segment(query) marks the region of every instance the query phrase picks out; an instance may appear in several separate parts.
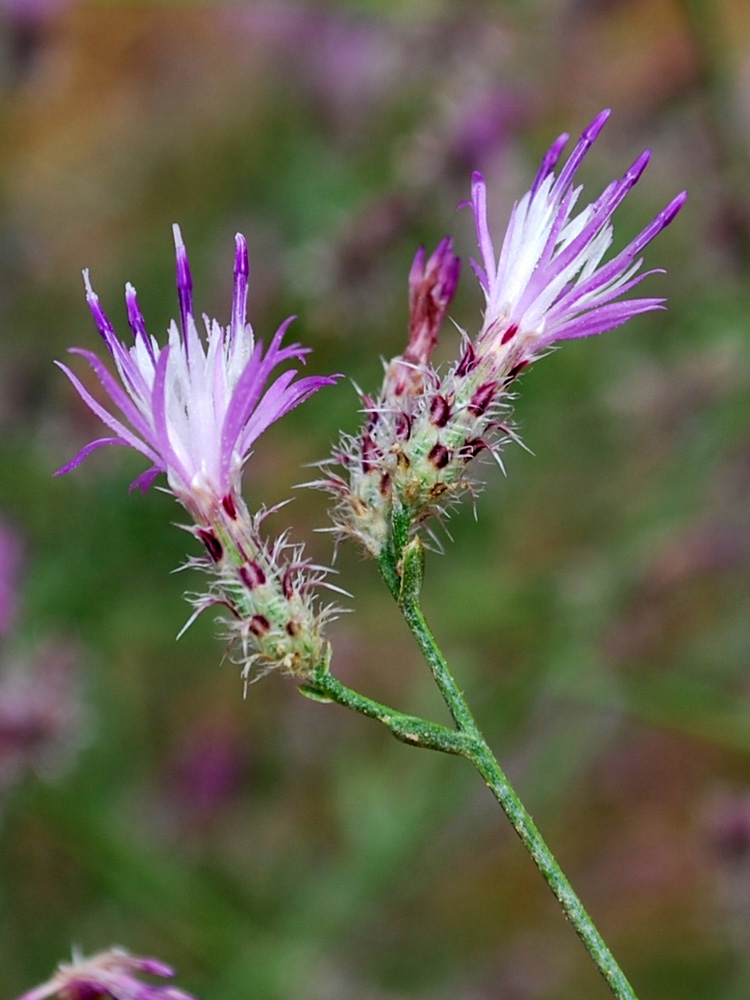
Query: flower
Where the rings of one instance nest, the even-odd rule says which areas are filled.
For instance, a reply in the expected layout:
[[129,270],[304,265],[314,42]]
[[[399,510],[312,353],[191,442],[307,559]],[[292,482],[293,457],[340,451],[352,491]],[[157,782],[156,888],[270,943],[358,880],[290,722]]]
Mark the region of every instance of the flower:
[[[404,539],[435,515],[442,517],[465,492],[475,494],[478,486],[469,475],[477,456],[493,457],[502,467],[500,451],[507,438],[516,438],[510,425],[509,384],[526,365],[556,341],[592,335],[618,326],[634,315],[662,307],[663,298],[621,298],[653,271],[641,273],[640,251],[676,216],[687,196],[681,192],[624,250],[602,263],[612,240],[611,215],[643,172],[651,154],[644,152],[620,180],[610,183],[596,201],[573,216],[582,188],[572,183],[576,171],[610,114],[603,110],[586,129],[558,176],[553,173],[569,136],[560,135],[544,157],[531,188],[515,206],[497,259],[487,220],[486,184],[480,173],[473,174],[471,205],[475,220],[482,264],[471,261],[487,299],[482,326],[473,340],[463,331],[460,356],[444,370],[430,365],[439,327],[455,291],[459,268],[448,239],[443,241],[425,266],[423,250],[418,253],[409,278],[411,320],[405,353],[390,362],[380,394],[375,398],[362,394],[365,425],[358,436],[344,435],[330,462],[322,464],[327,477],[310,484],[327,490],[337,499],[332,518],[339,537],[352,537],[378,559],[389,546],[398,558]],[[342,474],[330,471],[331,464],[341,466]]]
[[58,363],[88,406],[116,435],[92,441],[57,473],[65,473],[76,467],[92,451],[105,444],[127,444],[146,456],[153,465],[134,482],[145,491],[159,472],[166,473],[170,489],[198,520],[205,520],[218,502],[238,495],[242,467],[256,438],[271,424],[336,377],[311,376],[295,380],[296,369],[286,370],[266,388],[270,375],[278,365],[291,359],[302,361],[308,350],[297,344],[281,347],[283,338],[293,317],[282,323],[265,352],[245,319],[249,264],[245,238],[237,233],[231,320],[227,328],[204,316],[205,342],[199,335],[192,308],[192,281],[187,255],[179,227],[174,225],[174,235],[181,330],[173,320],[168,331],[168,344],[162,348],[147,332],[133,286],[126,284],[125,299],[134,342],[129,348],[118,339],[91,286],[88,271],[83,271],[87,300],[98,329],[114,361],[119,382],[93,352],[76,348],[70,352],[86,358],[121,417],[100,404],[66,365]]
[[120,948],[113,948],[86,959],[74,951],[72,964],[62,963],[49,981],[24,994],[19,1000],[44,1000],[48,997],[56,996],[63,1000],[89,1000],[96,998],[118,1000],[194,1000],[190,995],[170,985],[157,985],[143,982],[136,978],[136,974],[141,973],[166,978],[174,977],[174,972],[171,968],[157,959],[137,957]]
[[569,135],[561,134],[545,155],[530,190],[513,207],[500,254],[496,259],[487,219],[486,183],[480,173],[473,174],[471,203],[483,265],[471,261],[486,296],[484,322],[475,344],[478,354],[497,355],[498,359],[512,356],[514,364],[525,362],[556,341],[588,336],[617,327],[634,315],[662,307],[663,298],[620,298],[655,270],[639,274],[642,250],[676,215],[688,196],[683,191],[624,249],[603,265],[602,260],[612,241],[611,216],[641,175],[651,157],[648,151],[642,153],[620,179],[609,184],[596,201],[572,216],[582,188],[573,184],[574,174],[611,113],[602,110],[584,132],[558,177],[553,173]]
[[23,559],[23,545],[20,538],[10,526],[0,519],[0,637],[4,636],[9,632],[16,615],[18,601],[19,577]]
[[3,665],[0,671],[0,801],[5,798],[10,788],[32,770],[43,777],[54,777],[65,773],[87,736],[87,719],[79,688],[81,652],[68,642],[58,639],[46,643],[25,656]]

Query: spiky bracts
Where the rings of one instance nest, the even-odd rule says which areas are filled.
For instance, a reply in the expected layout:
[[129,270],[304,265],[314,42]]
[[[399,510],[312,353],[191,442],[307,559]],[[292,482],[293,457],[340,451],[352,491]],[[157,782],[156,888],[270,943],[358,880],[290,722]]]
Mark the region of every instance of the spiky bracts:
[[322,627],[336,609],[318,606],[314,590],[325,583],[328,571],[311,565],[300,548],[288,545],[284,536],[269,546],[259,534],[263,514],[251,515],[240,495],[241,472],[255,441],[274,422],[337,377],[298,377],[295,367],[271,377],[279,364],[303,361],[309,350],[298,344],[281,346],[290,319],[281,325],[265,351],[246,319],[249,264],[246,240],[238,233],[235,243],[234,284],[230,320],[226,327],[204,316],[204,335],[200,334],[194,317],[191,272],[179,227],[174,227],[176,274],[180,323],[171,322],[165,347],[148,334],[132,285],[126,285],[126,306],[133,339],[129,346],[119,340],[84,271],[88,305],[116,368],[116,378],[93,352],[73,349],[88,361],[112,403],[109,409],[99,403],[70,369],[60,365],[90,409],[116,434],[87,444],[60,472],[70,471],[98,446],[115,443],[129,445],[153,463],[135,482],[145,490],[160,471],[166,474],[168,487],[196,522],[188,528],[205,547],[207,557],[189,560],[188,565],[207,571],[212,579],[206,591],[190,598],[196,613],[217,605],[227,610],[234,657],[242,664],[244,677],[274,668],[303,678],[328,655]]
[[209,608],[223,609],[231,658],[241,665],[245,681],[274,669],[304,679],[328,657],[328,644],[324,636],[325,626],[340,610],[332,604],[321,606],[316,593],[322,587],[337,591],[327,580],[331,570],[312,564],[304,555],[303,548],[289,543],[285,534],[270,544],[261,537],[261,524],[271,511],[263,511],[251,516],[242,500],[233,501],[227,498],[210,524],[188,528],[205,547],[206,556],[189,560],[187,566],[205,571],[211,578],[208,588],[190,598],[196,615]]
[[[324,463],[327,477],[315,483],[333,493],[337,501],[332,513],[341,537],[352,536],[376,558],[389,540],[395,518],[401,518],[415,529],[434,515],[441,516],[468,491],[475,489],[472,462],[483,453],[499,460],[500,447],[512,432],[508,424],[509,408],[505,389],[516,373],[501,373],[479,361],[467,338],[462,359],[442,374],[426,364],[413,369],[419,389],[396,397],[392,391],[394,369],[398,371],[398,359],[389,365],[383,390],[377,401],[362,395],[366,424],[358,437],[344,436],[330,464]],[[332,471],[333,462],[342,467],[344,475]]]
[[455,291],[459,268],[449,240],[443,241],[425,266],[423,250],[418,251],[409,279],[410,299],[409,343],[404,353],[388,365],[381,393],[376,399],[361,394],[366,423],[357,436],[344,436],[330,463],[325,463],[326,478],[315,483],[337,497],[333,515],[340,537],[352,536],[376,558],[406,524],[411,533],[433,515],[442,515],[473,483],[469,468],[477,455],[493,455],[498,461],[501,444],[511,435],[507,388],[521,371],[557,341],[593,335],[618,326],[634,315],[663,307],[663,298],[622,299],[650,272],[641,273],[641,250],[675,217],[687,197],[683,191],[623,250],[604,264],[603,259],[612,242],[611,216],[644,171],[651,154],[644,151],[618,181],[613,181],[594,202],[573,215],[582,188],[573,184],[574,175],[610,114],[601,112],[584,132],[557,177],[554,172],[568,136],[559,136],[543,159],[530,191],[515,205],[497,258],[487,222],[486,184],[480,174],[473,175],[471,199],[482,263],[471,261],[487,300],[481,329],[473,341],[464,333],[460,359],[442,373],[429,363],[440,326]]

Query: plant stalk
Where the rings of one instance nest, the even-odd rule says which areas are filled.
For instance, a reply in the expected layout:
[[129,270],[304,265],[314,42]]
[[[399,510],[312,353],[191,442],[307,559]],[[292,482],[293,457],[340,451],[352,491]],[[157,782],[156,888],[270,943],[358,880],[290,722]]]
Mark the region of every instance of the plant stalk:
[[460,751],[478,770],[508,818],[615,997],[619,1000],[638,1000],[634,991],[512,786],[479,729],[467,704],[423,615],[420,598],[424,558],[421,543],[416,539],[402,549],[401,557],[397,562],[391,549],[380,561],[387,564],[383,576],[393,593],[393,577],[398,576],[401,582],[396,598],[406,621],[429,667],[460,734],[465,738]]

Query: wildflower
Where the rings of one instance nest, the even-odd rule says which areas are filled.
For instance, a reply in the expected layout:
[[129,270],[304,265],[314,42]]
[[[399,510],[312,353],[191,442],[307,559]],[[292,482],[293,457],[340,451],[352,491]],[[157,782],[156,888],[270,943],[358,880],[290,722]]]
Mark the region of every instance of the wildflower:
[[[640,273],[642,249],[674,218],[687,197],[683,191],[626,247],[607,262],[602,261],[612,241],[611,216],[645,169],[650,153],[642,153],[621,179],[610,184],[594,203],[573,215],[582,188],[572,183],[578,167],[610,114],[606,111],[599,114],[585,131],[558,176],[553,173],[569,136],[559,136],[545,156],[529,192],[515,206],[497,259],[487,221],[486,184],[479,173],[473,175],[471,205],[475,218],[482,265],[472,262],[487,300],[482,326],[474,341],[463,333],[460,357],[445,371],[436,370],[429,364],[439,328],[455,289],[459,269],[448,240],[442,242],[426,267],[420,251],[410,275],[411,320],[408,349],[388,365],[381,393],[376,399],[362,395],[367,421],[358,437],[344,437],[333,462],[344,467],[344,475],[332,474],[314,484],[332,492],[338,498],[333,518],[340,536],[354,536],[372,555],[380,556],[386,546],[401,547],[405,532],[413,531],[435,513],[440,515],[466,491],[476,488],[468,474],[475,458],[488,453],[500,463],[499,448],[510,436],[508,386],[522,369],[557,341],[592,335],[620,325],[634,315],[663,307],[663,298],[623,298],[650,272]],[[424,296],[423,287],[435,288],[437,297]],[[422,325],[414,316],[432,319]]]
[[[432,353],[438,342],[438,333],[457,289],[461,261],[454,255],[451,238],[444,238],[426,262],[424,248],[418,249],[409,274],[409,338],[406,350],[387,365],[381,394],[377,401],[362,393],[363,408],[368,417],[359,436],[342,435],[341,445],[332,462],[322,462],[327,477],[308,484],[331,492],[338,500],[333,520],[342,536],[353,535],[371,555],[377,556],[388,540],[394,497],[408,496],[411,461],[406,452],[414,424],[425,410],[425,397],[435,400],[436,374],[430,363]],[[332,464],[341,465],[348,474],[348,480],[329,469]]]
[[75,647],[59,642],[46,644],[30,656],[7,666],[0,675],[0,796],[32,770],[46,776],[59,775],[69,767],[74,754],[81,744],[85,735],[85,718],[79,690],[79,655]]
[[75,348],[71,351],[87,359],[121,417],[100,405],[67,366],[59,364],[87,405],[115,434],[87,444],[59,473],[73,470],[91,451],[105,444],[127,444],[144,454],[153,465],[133,483],[146,490],[158,473],[165,472],[170,489],[198,521],[210,521],[214,509],[227,497],[230,503],[239,495],[241,469],[255,441],[266,428],[322,387],[333,383],[335,378],[312,376],[295,380],[297,370],[287,370],[266,387],[274,368],[291,359],[302,361],[308,350],[297,344],[281,347],[291,317],[279,328],[265,353],[245,318],[249,265],[245,237],[237,234],[231,319],[227,328],[205,317],[205,343],[199,334],[192,307],[192,281],[187,255],[178,225],[173,226],[181,325],[170,323],[167,345],[163,348],[147,333],[134,288],[128,283],[125,294],[128,318],[134,341],[129,348],[118,339],[90,283],[88,271],[84,272],[87,300],[98,329],[112,357],[119,375],[120,383],[93,352]]
[[576,215],[572,215],[582,189],[572,182],[578,167],[609,117],[610,111],[602,111],[585,130],[558,177],[553,173],[569,135],[563,134],[554,142],[544,157],[531,188],[512,209],[509,224],[497,260],[487,220],[486,185],[481,173],[473,174],[471,202],[483,264],[472,263],[486,297],[484,322],[475,344],[478,355],[497,355],[496,367],[510,371],[512,366],[528,361],[556,341],[593,335],[619,326],[634,315],[663,307],[664,299],[655,297],[619,300],[654,270],[642,273],[640,253],[653,238],[671,222],[686,200],[686,191],[678,195],[628,246],[606,263],[601,263],[612,242],[611,216],[644,171],[651,155],[647,150],[640,155],[620,180],[610,183],[599,198]]
[[49,997],[57,997],[61,1000],[90,1000],[94,997],[108,1000],[195,1000],[190,995],[172,985],[159,985],[141,981],[136,976],[142,974],[171,979],[175,974],[170,967],[157,959],[132,956],[122,948],[115,948],[101,952],[87,959],[74,950],[72,963],[61,963],[50,980],[26,993],[17,1000],[45,1000]]
[[23,553],[23,546],[21,540],[12,528],[4,522],[0,520],[0,638],[8,633],[16,616],[18,601],[18,585]]
[[105,444],[128,444],[146,456],[153,465],[134,482],[145,491],[159,472],[166,473],[168,486],[196,521],[189,529],[204,547],[206,557],[190,559],[188,565],[205,571],[213,578],[207,590],[190,598],[196,614],[211,606],[230,611],[228,636],[241,661],[245,677],[253,666],[263,671],[275,667],[302,677],[327,655],[323,627],[336,610],[330,607],[318,609],[313,591],[325,581],[327,571],[310,565],[299,547],[287,545],[285,537],[267,546],[259,530],[266,513],[250,514],[240,494],[241,470],[255,441],[267,427],[325,385],[332,385],[338,376],[297,378],[297,369],[286,370],[268,384],[272,371],[288,360],[303,361],[308,350],[297,344],[281,347],[291,319],[282,324],[265,351],[245,319],[249,264],[245,238],[237,234],[231,319],[227,327],[205,317],[205,340],[199,335],[193,312],[191,271],[179,227],[174,227],[180,327],[172,321],[164,348],[147,333],[134,288],[127,284],[125,298],[134,343],[127,348],[117,337],[84,271],[88,305],[117,369],[119,382],[93,352],[73,349],[90,363],[120,417],[101,405],[67,366],[60,365],[91,410],[116,434],[88,443],[59,473],[73,470],[91,451]]

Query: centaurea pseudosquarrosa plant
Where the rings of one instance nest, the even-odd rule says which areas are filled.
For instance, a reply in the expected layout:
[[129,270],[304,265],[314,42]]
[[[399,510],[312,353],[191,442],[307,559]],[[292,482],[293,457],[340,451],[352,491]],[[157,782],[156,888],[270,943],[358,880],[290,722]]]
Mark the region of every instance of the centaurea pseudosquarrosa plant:
[[651,155],[643,152],[619,180],[611,182],[594,202],[580,209],[581,188],[573,178],[610,114],[604,110],[589,124],[559,173],[554,173],[569,136],[561,135],[546,153],[530,189],[514,207],[497,255],[488,222],[485,179],[477,172],[472,178],[471,201],[482,263],[471,262],[486,299],[482,325],[473,340],[463,331],[460,356],[443,372],[430,363],[439,328],[455,291],[459,268],[450,241],[443,241],[426,264],[420,249],[411,272],[409,340],[405,352],[388,364],[379,396],[361,396],[367,421],[357,435],[344,435],[331,461],[322,464],[326,476],[313,484],[334,494],[333,524],[340,539],[351,537],[378,560],[380,571],[423,653],[452,716],[455,730],[354,703],[350,693],[337,690],[329,675],[320,670],[313,686],[336,700],[380,719],[403,741],[467,757],[480,772],[518,833],[615,996],[634,1000],[635,994],[510,784],[481,733],[426,622],[419,601],[425,558],[418,531],[433,514],[439,516],[466,491],[477,488],[469,474],[477,457],[487,453],[498,459],[502,443],[510,436],[508,388],[522,370],[556,343],[611,330],[638,314],[662,308],[663,298],[626,297],[643,278],[641,251],[675,217],[687,197],[683,191],[624,249],[605,261],[612,239],[612,215],[641,175]]
[[89,407],[115,434],[86,444],[59,472],[69,472],[97,447],[109,444],[126,444],[145,455],[152,464],[134,483],[145,491],[159,473],[166,473],[168,487],[194,519],[193,531],[205,547],[206,557],[190,559],[189,565],[206,570],[212,579],[208,590],[193,599],[196,612],[215,605],[229,610],[229,638],[240,640],[240,659],[247,674],[253,666],[263,670],[275,667],[302,677],[323,658],[326,646],[322,627],[334,609],[318,607],[313,588],[324,581],[326,572],[307,563],[299,547],[288,546],[285,535],[269,546],[258,531],[265,512],[249,513],[240,491],[241,471],[255,441],[270,425],[321,388],[334,382],[336,377],[309,376],[297,379],[297,369],[286,369],[269,382],[276,367],[288,361],[302,361],[309,350],[297,344],[281,346],[291,318],[282,324],[265,350],[246,319],[249,264],[246,240],[237,234],[231,319],[226,327],[204,316],[205,338],[200,336],[193,311],[191,270],[179,227],[174,225],[180,327],[171,322],[165,347],[148,334],[133,285],[126,285],[125,297],[133,341],[129,347],[119,340],[84,271],[87,300],[98,329],[116,366],[117,378],[91,350],[72,349],[87,360],[119,414],[101,404],[67,365],[59,364]]
[[63,471],[67,471],[101,443],[127,443],[147,455],[153,464],[140,483],[164,470],[171,489],[192,515],[209,556],[199,562],[215,576],[208,593],[196,599],[196,610],[213,603],[229,607],[242,643],[245,665],[279,666],[301,680],[300,691],[315,699],[335,702],[381,721],[401,742],[466,757],[484,777],[616,998],[635,1000],[635,994],[509,782],[480,731],[425,620],[419,600],[425,559],[418,529],[473,485],[468,472],[476,456],[497,453],[508,435],[508,386],[527,365],[558,341],[600,333],[663,304],[660,298],[623,298],[642,280],[640,252],[678,213],[686,194],[679,195],[622,251],[604,262],[612,239],[611,216],[645,169],[647,152],[589,206],[576,210],[581,191],[573,176],[609,114],[602,111],[585,131],[557,176],[555,170],[568,136],[559,137],[546,155],[529,192],[515,206],[498,256],[488,227],[484,178],[474,174],[471,199],[482,261],[474,266],[486,299],[482,325],[474,340],[463,332],[460,356],[443,373],[432,366],[431,357],[458,281],[459,263],[447,238],[428,259],[420,249],[409,276],[410,323],[407,349],[388,365],[379,397],[362,396],[367,423],[356,436],[345,436],[318,485],[335,495],[334,526],[340,537],[353,537],[378,560],[380,571],[424,655],[454,721],[452,728],[384,706],[342,684],[330,671],[330,651],[320,628],[327,611],[317,611],[309,599],[310,579],[300,555],[283,562],[283,541],[269,549],[258,536],[259,515],[250,516],[239,494],[239,474],[252,442],[271,422],[332,379],[315,377],[294,381],[294,372],[281,375],[263,394],[271,370],[282,360],[301,359],[301,347],[280,348],[283,327],[264,355],[243,319],[248,270],[244,242],[238,238],[232,320],[227,329],[208,323],[205,348],[194,328],[188,260],[177,230],[177,266],[182,334],[173,326],[164,350],[148,337],[131,288],[125,294],[136,344],[128,350],[118,341],[87,281],[89,304],[118,369],[121,385],[90,352],[83,352],[126,422],[102,407],[69,369],[65,370],[86,402],[117,435],[88,444]]

